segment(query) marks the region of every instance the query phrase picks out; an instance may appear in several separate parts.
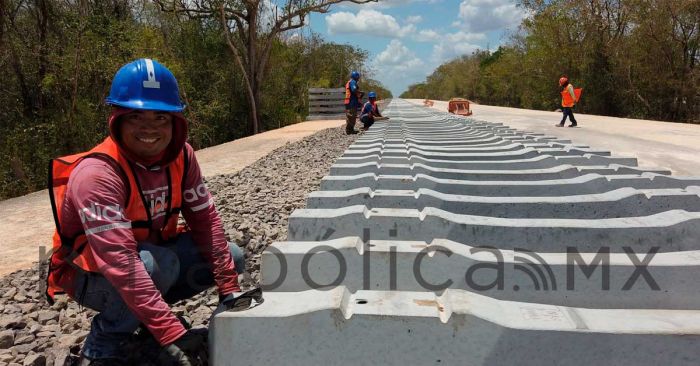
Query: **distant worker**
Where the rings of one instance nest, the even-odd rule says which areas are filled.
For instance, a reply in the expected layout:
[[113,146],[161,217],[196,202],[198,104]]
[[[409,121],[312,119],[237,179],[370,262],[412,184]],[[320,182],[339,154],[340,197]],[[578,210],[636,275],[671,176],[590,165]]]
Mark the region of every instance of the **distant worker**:
[[[238,276],[244,272],[244,255],[237,245],[227,242],[221,219],[215,208],[213,199],[204,182],[193,149],[187,142],[188,129],[175,77],[166,67],[152,59],[139,59],[123,66],[115,75],[106,104],[113,106],[108,121],[110,135],[90,151],[51,160],[49,191],[56,227],[47,280],[47,295],[50,303],[59,293],[66,293],[80,304],[97,311],[81,353],[80,365],[123,365],[125,361],[124,341],[142,324],[162,347],[159,364],[189,365],[195,354],[205,347],[203,336],[186,328],[171,310],[169,304],[191,297],[213,286],[217,288],[221,305],[228,309],[240,302]],[[181,213],[187,226],[177,223]]]
[[[576,127],[577,123],[573,113],[573,108],[578,101],[580,94],[580,89],[574,89],[573,85],[569,81],[567,76],[562,76],[559,80],[559,85],[561,89],[560,93],[562,97],[562,101],[561,103],[563,116],[561,122],[554,126],[560,127],[564,127],[567,116],[569,117],[571,124],[567,127]],[[578,91],[579,95],[576,95]]]
[[373,125],[376,119],[385,119],[380,113],[378,107],[376,103],[376,93],[372,91],[368,93],[368,101],[364,105],[361,112],[360,120],[363,124],[363,130],[366,130]]
[[346,113],[346,133],[347,135],[359,133],[354,128],[357,117],[357,110],[360,105],[360,100],[364,93],[360,92],[359,85],[360,73],[356,71],[352,71],[350,80],[345,85],[345,97],[344,102]]

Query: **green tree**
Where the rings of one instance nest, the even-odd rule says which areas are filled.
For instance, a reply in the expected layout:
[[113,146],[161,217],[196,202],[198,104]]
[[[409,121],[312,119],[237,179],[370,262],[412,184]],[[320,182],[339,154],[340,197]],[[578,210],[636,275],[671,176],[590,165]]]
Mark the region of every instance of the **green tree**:
[[422,83],[413,85],[401,96],[417,98],[446,99],[458,96],[488,104],[550,110],[560,107],[560,97],[557,81],[561,75],[567,75],[575,86],[584,88],[583,98],[576,108],[582,112],[615,116],[645,118],[684,122],[700,122],[697,116],[700,111],[700,74],[698,70],[700,39],[700,0],[673,0],[524,0],[519,3],[531,14],[522,23],[519,31],[511,35],[510,40],[494,52],[479,51],[442,64]]
[[[185,114],[190,123],[190,142],[197,149],[232,140],[250,134],[245,80],[239,68],[231,62],[229,47],[223,36],[219,19],[204,20],[161,11],[154,3],[144,0],[81,0],[73,1],[51,0],[0,0],[0,98],[0,153],[5,159],[0,160],[0,197],[4,198],[45,188],[48,160],[54,157],[88,150],[106,136],[109,107],[104,104],[114,73],[125,63],[141,57],[155,58],[173,71],[180,85],[181,96],[187,106]],[[363,69],[367,58],[365,51],[348,46],[327,43],[315,34],[308,37],[281,37],[274,40],[266,70],[267,76],[261,86],[260,129],[271,129],[303,120],[308,110],[307,87],[324,80],[334,86],[341,85],[351,69]]]
[[286,0],[279,3],[256,0],[196,0],[187,2],[176,0],[154,0],[163,11],[181,14],[189,19],[199,18],[208,21],[219,18],[224,29],[224,36],[232,55],[234,61],[243,77],[248,105],[251,111],[250,118],[252,133],[257,134],[259,130],[261,92],[271,52],[276,41],[282,33],[302,27],[306,24],[307,18],[313,12],[326,13],[332,5],[344,2],[350,2],[360,4],[377,0]]

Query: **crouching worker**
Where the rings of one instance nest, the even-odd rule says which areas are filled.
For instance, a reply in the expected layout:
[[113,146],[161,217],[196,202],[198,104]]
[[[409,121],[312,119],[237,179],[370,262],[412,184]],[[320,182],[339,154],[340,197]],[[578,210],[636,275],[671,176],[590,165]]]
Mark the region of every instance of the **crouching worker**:
[[[185,328],[167,305],[191,297],[215,285],[223,306],[233,303],[240,291],[237,273],[243,273],[245,264],[242,251],[234,244],[228,243],[211,195],[205,185],[192,147],[186,143],[188,130],[176,80],[167,68],[152,59],[139,59],[124,66],[116,73],[106,102],[113,107],[108,123],[110,134],[104,141],[88,152],[55,159],[51,162],[49,190],[56,226],[47,280],[47,295],[51,303],[56,294],[66,293],[81,304],[98,312],[93,320],[81,354],[81,365],[116,365],[125,363],[121,345],[142,323],[162,347],[159,364],[190,365],[190,356],[204,347],[202,336]],[[187,226],[177,226],[180,214],[184,216]]]
[[367,130],[373,125],[376,120],[383,120],[388,118],[381,116],[380,112],[376,103],[376,92],[368,92],[368,101],[364,105],[361,112],[360,120],[363,124],[363,130]]

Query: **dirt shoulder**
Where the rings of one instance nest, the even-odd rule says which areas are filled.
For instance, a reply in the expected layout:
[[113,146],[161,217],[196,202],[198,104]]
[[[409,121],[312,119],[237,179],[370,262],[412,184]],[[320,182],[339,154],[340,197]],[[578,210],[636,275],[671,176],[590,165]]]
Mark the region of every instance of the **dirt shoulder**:
[[[28,268],[40,258],[40,249],[43,245],[49,251],[54,225],[47,190],[37,192],[0,202],[0,228],[3,238],[0,242],[0,277],[19,269]],[[329,120],[325,121],[309,121],[266,132],[197,151],[196,155],[205,176],[233,173],[241,170],[277,148],[291,142],[297,141],[320,130],[345,125],[343,120]]]

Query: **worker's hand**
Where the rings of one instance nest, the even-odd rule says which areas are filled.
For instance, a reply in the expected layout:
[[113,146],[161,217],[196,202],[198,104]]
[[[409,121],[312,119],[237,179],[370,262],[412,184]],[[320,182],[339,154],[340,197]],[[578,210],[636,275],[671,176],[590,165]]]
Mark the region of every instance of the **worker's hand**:
[[220,297],[220,307],[222,311],[241,311],[249,309],[253,305],[261,304],[264,300],[262,296],[262,291],[259,287],[255,289],[241,293],[233,293]]
[[206,348],[204,334],[198,334],[195,330],[191,329],[171,344],[164,346],[159,356],[159,365],[171,366],[193,366],[198,365],[203,361],[206,365],[206,360],[201,360],[202,355],[206,355]]

